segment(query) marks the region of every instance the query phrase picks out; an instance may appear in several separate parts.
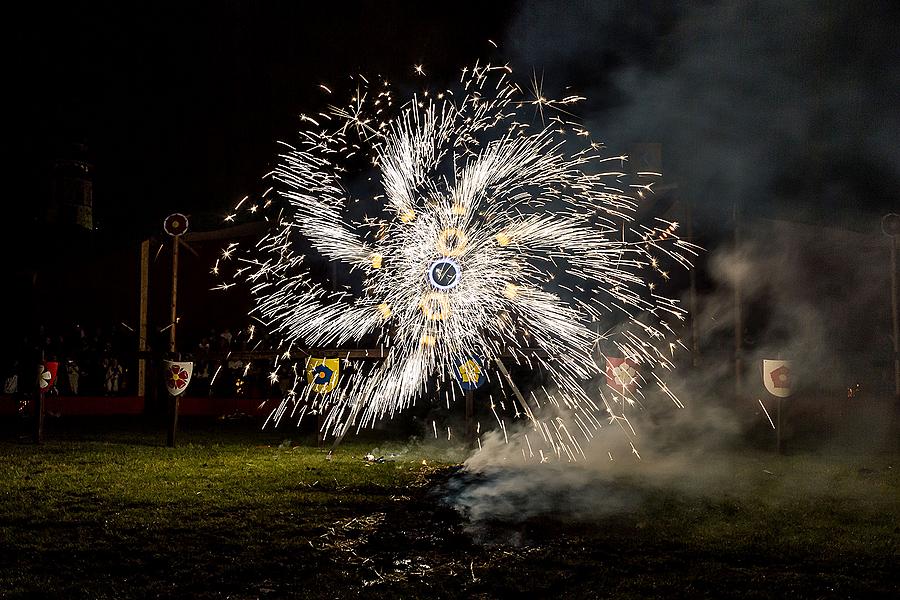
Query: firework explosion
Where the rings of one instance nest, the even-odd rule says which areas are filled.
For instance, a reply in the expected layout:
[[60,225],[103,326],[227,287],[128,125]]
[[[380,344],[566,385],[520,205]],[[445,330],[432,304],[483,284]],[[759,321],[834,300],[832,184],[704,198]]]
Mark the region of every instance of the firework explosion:
[[[634,434],[626,412],[645,398],[640,386],[606,386],[604,346],[638,366],[637,383],[651,383],[678,404],[653,368],[670,368],[674,334],[669,323],[685,318],[676,301],[658,295],[654,281],[669,277],[660,265],[669,258],[688,268],[695,248],[674,235],[678,224],[657,219],[648,225],[635,221],[635,211],[650,186],[627,185],[623,156],[609,157],[567,110],[582,98],[545,99],[536,80],[527,94],[513,81],[509,67],[477,66],[463,70],[459,85],[451,90],[421,92],[399,102],[385,81],[374,85],[362,77],[353,78],[356,91],[349,103],[333,106],[313,117],[305,116],[299,143],[286,149],[270,177],[273,186],[257,201],[241,201],[230,221],[244,211],[268,210],[273,228],[251,251],[233,257],[234,247],[226,248],[222,260],[236,258],[236,278],[249,284],[256,301],[254,316],[283,343],[282,365],[311,348],[347,348],[366,339],[381,349],[382,361],[362,363],[326,394],[305,385],[305,364],[293,364],[293,387],[269,419],[323,413],[325,431],[338,435],[388,417],[423,400],[452,404],[460,395],[459,364],[476,357],[492,387],[487,402],[505,436],[510,418],[527,420],[525,457],[534,456],[536,443],[548,447],[548,454],[573,461],[598,428],[614,424],[630,437]],[[300,247],[302,242],[326,259],[338,262],[362,281],[359,290],[332,290],[314,279]],[[520,392],[506,368],[514,364],[542,371],[546,385]],[[379,190],[362,198],[347,191],[351,182],[367,178]],[[615,325],[601,333],[599,323]]]

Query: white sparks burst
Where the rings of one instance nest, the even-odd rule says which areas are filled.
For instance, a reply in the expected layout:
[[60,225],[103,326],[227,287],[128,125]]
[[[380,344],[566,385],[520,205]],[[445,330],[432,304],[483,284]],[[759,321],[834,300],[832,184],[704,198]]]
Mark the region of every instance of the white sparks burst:
[[[611,393],[606,381],[601,342],[649,372],[656,367],[671,368],[671,321],[685,318],[677,302],[657,293],[669,273],[660,269],[664,258],[689,267],[696,248],[675,236],[676,224],[658,219],[648,223],[635,220],[636,208],[651,191],[648,186],[629,186],[620,157],[607,157],[568,111],[580,96],[555,101],[545,98],[536,77],[532,82],[536,99],[529,100],[512,81],[509,66],[475,66],[464,70],[458,88],[417,94],[404,104],[396,102],[386,82],[372,88],[364,77],[355,80],[352,101],[305,119],[298,145],[288,146],[270,177],[282,202],[273,202],[269,218],[274,227],[240,263],[239,277],[248,283],[257,302],[253,315],[283,341],[287,361],[290,349],[345,348],[358,343],[383,349],[381,361],[362,361],[333,391],[320,395],[296,382],[277,415],[285,414],[286,403],[303,403],[325,415],[324,428],[334,434],[371,424],[423,400],[457,399],[460,361],[480,356],[485,374],[501,398],[489,402],[505,437],[508,426],[494,408],[507,406],[543,439],[554,455],[566,461],[584,454],[576,435],[589,440],[605,420],[634,435],[624,411],[644,398],[641,392]],[[342,291],[315,280],[303,257],[304,247],[337,264],[358,281]],[[513,363],[542,373],[545,384],[522,394],[506,368]],[[352,193],[364,180],[375,189]],[[678,401],[655,374],[665,396]],[[228,247],[220,259],[229,260],[236,248]]]

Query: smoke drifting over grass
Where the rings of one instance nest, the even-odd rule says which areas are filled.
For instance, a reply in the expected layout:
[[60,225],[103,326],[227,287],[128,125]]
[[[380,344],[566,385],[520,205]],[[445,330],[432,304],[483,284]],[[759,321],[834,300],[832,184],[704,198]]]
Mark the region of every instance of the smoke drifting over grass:
[[[510,443],[496,430],[482,436],[482,448],[466,461],[464,474],[447,484],[447,498],[483,533],[479,525],[491,522],[517,522],[544,516],[582,522],[636,511],[660,493],[702,499],[755,492],[748,482],[763,471],[764,465],[755,466],[747,479],[747,460],[774,459],[774,435],[756,400],[766,401],[774,419],[774,403],[764,390],[761,377],[761,359],[780,357],[793,360],[798,384],[793,397],[785,402],[784,434],[790,449],[827,456],[863,457],[884,447],[891,415],[890,387],[885,366],[890,346],[885,244],[883,238],[768,221],[743,225],[744,241],[738,249],[723,247],[708,258],[712,289],[699,297],[697,321],[701,352],[697,368],[684,359],[682,367],[667,375],[667,382],[686,406],[680,410],[660,394],[649,393],[643,408],[632,415],[638,459],[625,436],[614,426],[603,426],[590,444],[584,444],[586,460],[574,464],[545,451],[549,464],[541,464],[542,454],[530,452],[523,436],[539,437],[527,426],[509,432]],[[745,324],[744,391],[735,398],[733,343],[735,285],[740,287]],[[807,495],[844,493],[819,476],[793,474],[783,485]],[[846,398],[846,389],[858,382],[862,385],[854,398]]]
[[[708,249],[698,262],[701,284],[695,308],[698,356],[682,355],[679,368],[665,379],[686,406],[680,410],[663,397],[651,397],[633,418],[640,461],[616,427],[604,427],[585,449],[587,460],[572,464],[523,459],[522,431],[510,431],[509,445],[497,431],[483,435],[482,450],[471,455],[461,476],[448,484],[447,499],[475,523],[522,520],[540,516],[587,521],[634,511],[648,498],[664,491],[706,497],[740,492],[752,456],[773,458],[774,434],[757,400],[763,400],[774,414],[774,402],[762,388],[761,359],[792,359],[796,394],[784,403],[787,450],[856,456],[883,448],[892,414],[889,262],[887,240],[879,231],[879,217],[893,208],[900,191],[900,163],[894,141],[899,138],[900,43],[895,33],[900,14],[892,3],[756,2],[752,3],[558,2],[524,2],[505,39],[515,65],[531,67],[550,97],[566,84],[589,99],[580,109],[593,136],[618,153],[636,142],[662,142],[664,180],[678,185],[676,212],[692,204],[696,239]],[[794,475],[785,485],[809,495],[840,493],[827,478]],[[740,296],[743,390],[735,397],[735,287]],[[681,341],[691,348],[690,328],[686,327]],[[739,243],[734,245],[734,226],[740,227]]]

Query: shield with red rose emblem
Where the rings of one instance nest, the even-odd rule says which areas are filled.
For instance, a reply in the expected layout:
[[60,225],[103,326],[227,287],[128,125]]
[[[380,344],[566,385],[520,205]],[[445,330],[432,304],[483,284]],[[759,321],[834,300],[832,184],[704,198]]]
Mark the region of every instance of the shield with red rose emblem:
[[632,359],[613,357],[606,357],[606,373],[607,385],[614,390],[620,393],[632,392],[636,389],[638,382],[637,364]]
[[792,394],[793,388],[792,368],[791,361],[781,360],[775,360],[763,359],[763,380],[766,390],[775,397],[784,398],[788,397]]
[[173,396],[179,396],[186,390],[192,376],[193,362],[164,361],[164,374],[166,387],[169,394]]
[[54,387],[57,379],[58,367],[59,363],[54,361],[47,361],[38,366],[38,385],[40,393],[48,391]]

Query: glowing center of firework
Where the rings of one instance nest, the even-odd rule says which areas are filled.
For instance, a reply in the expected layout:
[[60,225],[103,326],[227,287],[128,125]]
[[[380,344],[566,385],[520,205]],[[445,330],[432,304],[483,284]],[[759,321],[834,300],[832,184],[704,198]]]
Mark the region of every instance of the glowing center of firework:
[[428,270],[428,280],[434,288],[445,291],[453,288],[459,283],[461,275],[461,267],[456,261],[450,258],[443,258],[435,261],[431,264]]

